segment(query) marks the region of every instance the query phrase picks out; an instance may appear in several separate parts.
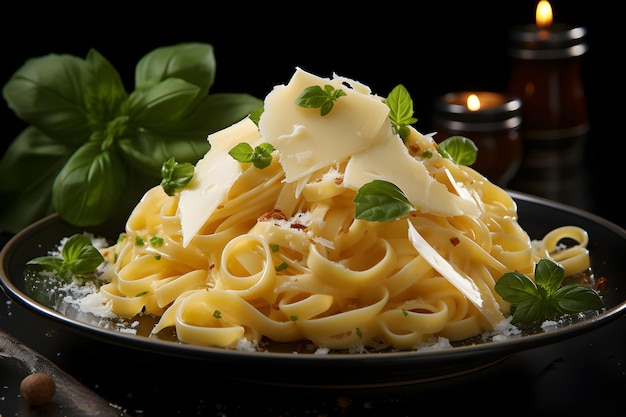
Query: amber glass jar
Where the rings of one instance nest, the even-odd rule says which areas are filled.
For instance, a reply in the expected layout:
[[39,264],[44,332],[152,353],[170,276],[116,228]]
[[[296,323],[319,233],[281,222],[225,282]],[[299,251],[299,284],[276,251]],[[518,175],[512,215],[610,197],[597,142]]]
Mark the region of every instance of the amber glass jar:
[[[587,51],[586,28],[555,24],[546,28],[529,25],[514,27],[510,33],[511,70],[507,92],[521,98],[523,104],[521,134],[524,140],[524,154],[520,168],[512,183],[514,188],[551,198],[560,199],[558,193],[567,193],[568,180],[580,173],[584,155],[584,149],[589,129],[587,104],[583,85],[581,63],[582,57]],[[553,191],[545,189],[553,186]]]

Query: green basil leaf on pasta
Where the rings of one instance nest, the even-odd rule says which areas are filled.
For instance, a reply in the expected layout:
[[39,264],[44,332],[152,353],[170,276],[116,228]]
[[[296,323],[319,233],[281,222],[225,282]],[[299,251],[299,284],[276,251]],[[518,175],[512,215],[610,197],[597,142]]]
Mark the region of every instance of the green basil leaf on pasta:
[[414,210],[414,208],[402,191],[396,185],[384,180],[375,180],[360,187],[355,196],[354,200],[356,204],[355,218],[370,221],[384,222],[398,219]]

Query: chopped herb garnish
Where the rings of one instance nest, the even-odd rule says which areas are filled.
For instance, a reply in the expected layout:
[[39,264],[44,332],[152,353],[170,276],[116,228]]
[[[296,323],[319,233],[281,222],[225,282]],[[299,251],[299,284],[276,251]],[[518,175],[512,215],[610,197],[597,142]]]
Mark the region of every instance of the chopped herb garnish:
[[143,246],[145,244],[144,239],[139,236],[136,236],[135,241],[135,245],[138,246]]
[[274,151],[274,147],[268,143],[263,143],[253,148],[250,144],[243,142],[237,145],[230,150],[229,153],[233,158],[239,162],[248,163],[253,163],[256,168],[262,169],[270,165],[272,161],[272,152]]
[[143,291],[138,293],[134,296],[137,297],[141,297],[148,294],[148,291]]
[[154,256],[155,261],[156,260],[160,260],[161,259],[161,255],[158,254]]
[[474,142],[468,138],[463,136],[451,136],[438,144],[438,152],[444,157],[453,160],[459,165],[470,166],[475,163],[477,156],[478,149]]
[[222,318],[221,313],[221,311],[219,310],[215,310],[213,313],[213,317],[219,319],[221,319]]
[[354,198],[354,202],[356,203],[355,218],[370,221],[374,221],[383,222],[395,220],[409,213],[414,210],[413,206],[408,200],[405,194],[395,184],[382,180],[374,180],[360,187]]
[[298,106],[306,108],[320,108],[320,112],[321,116],[325,116],[332,110],[338,98],[347,95],[343,89],[336,89],[331,85],[325,85],[324,88],[317,86],[306,87],[301,94],[296,98],[295,102]]
[[358,337],[360,338],[364,337],[363,336],[361,329],[357,327],[355,330]]
[[45,256],[34,258],[26,263],[30,265],[39,265],[50,268],[58,273],[59,277],[65,282],[70,283],[73,276],[84,276],[93,273],[100,264],[104,262],[104,258],[98,249],[94,247],[90,238],[84,235],[76,234],[67,239],[62,249],[61,256]]
[[271,251],[274,253],[278,252],[280,247],[279,246],[278,244],[270,244],[269,246]]
[[572,284],[562,285],[565,274],[564,267],[549,259],[545,258],[540,260],[535,267],[534,282],[527,276],[518,272],[507,272],[496,283],[494,288],[503,299],[511,304],[512,324],[537,324],[545,320],[553,320],[564,314],[570,314],[603,309],[603,303],[598,293],[589,286],[581,284]]
[[193,177],[195,168],[192,164],[187,162],[181,163],[176,162],[174,157],[173,157],[163,163],[161,170],[162,180],[161,185],[166,193],[171,196],[175,194],[176,190],[184,188],[189,183]]
[[297,315],[292,315],[289,317],[290,321],[295,322],[299,320],[297,319],[299,319]]
[[400,310],[402,311],[402,313],[405,317],[408,316],[408,311],[405,309]]
[[288,268],[288,264],[286,262],[282,262],[282,263],[275,267],[275,271],[278,272],[280,272],[286,270]]
[[150,238],[150,245],[154,247],[160,247],[163,245],[164,241],[164,240],[162,237],[155,235]]
[[410,132],[408,126],[417,122],[417,119],[413,117],[413,102],[408,92],[404,86],[401,84],[395,87],[389,94],[385,102],[388,108],[390,109],[389,116],[392,126],[393,132],[401,137],[403,141],[408,137]]

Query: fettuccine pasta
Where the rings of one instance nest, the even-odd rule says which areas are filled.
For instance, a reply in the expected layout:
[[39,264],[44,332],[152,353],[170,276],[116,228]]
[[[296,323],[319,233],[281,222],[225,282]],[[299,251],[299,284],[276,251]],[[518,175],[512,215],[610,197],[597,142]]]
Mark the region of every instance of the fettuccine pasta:
[[[158,185],[147,192],[129,217],[119,241],[104,252],[113,265],[109,281],[99,289],[113,313],[124,318],[146,313],[160,318],[152,333],[174,327],[180,342],[197,345],[234,348],[243,340],[259,342],[265,338],[277,342],[308,341],[318,347],[339,350],[368,345],[408,350],[439,336],[457,342],[492,330],[505,320],[509,307],[492,288],[503,273],[516,270],[532,277],[538,259],[550,257],[562,264],[570,276],[590,269],[586,231],[572,225],[556,229],[534,242],[518,223],[516,203],[506,192],[469,167],[463,166],[441,156],[432,137],[412,128],[404,141],[392,130],[384,100],[370,93],[368,87],[344,78],[321,79],[298,69],[288,85],[278,86],[269,94],[258,126],[249,118],[208,138],[213,147],[197,165],[190,185],[170,196]],[[373,179],[386,179],[401,188],[416,208],[410,214],[390,221],[368,221],[355,218],[355,196],[360,186]],[[293,99],[309,85],[331,85],[346,91],[329,114],[321,117],[319,109],[298,108]],[[233,159],[227,152],[242,141],[253,147],[266,142],[275,146],[270,165],[262,169]],[[577,244],[562,251],[562,239],[573,239]]]

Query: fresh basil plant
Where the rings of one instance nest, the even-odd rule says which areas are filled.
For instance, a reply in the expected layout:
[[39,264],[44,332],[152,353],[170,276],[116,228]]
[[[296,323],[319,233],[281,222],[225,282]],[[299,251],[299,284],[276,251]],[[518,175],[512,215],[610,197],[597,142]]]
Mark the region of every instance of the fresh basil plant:
[[261,100],[248,94],[222,93],[209,94],[215,80],[216,63],[212,45],[204,43],[184,43],[155,49],[140,59],[135,70],[135,89],[130,93],[126,91],[119,73],[104,56],[92,48],[84,59],[71,55],[52,54],[27,60],[13,75],[3,87],[2,94],[8,105],[28,126],[12,141],[0,162],[0,229],[13,233],[44,216],[56,212],[66,221],[77,226],[89,226],[101,224],[119,210],[131,210],[146,190],[160,180],[162,164],[171,158],[182,163],[195,163],[211,148],[206,135],[236,123],[263,105]]

